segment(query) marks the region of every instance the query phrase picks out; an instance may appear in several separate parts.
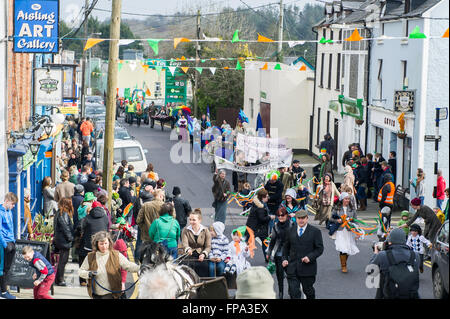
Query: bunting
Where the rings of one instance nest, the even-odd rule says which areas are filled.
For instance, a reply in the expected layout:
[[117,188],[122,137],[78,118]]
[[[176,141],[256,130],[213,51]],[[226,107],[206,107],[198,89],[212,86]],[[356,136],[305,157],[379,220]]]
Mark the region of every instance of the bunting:
[[269,38],[263,36],[258,33],[258,40],[256,41],[261,42],[275,42],[275,41]]
[[426,35],[420,32],[420,27],[418,26],[416,26],[410,34],[409,37],[411,39],[415,39],[426,38]]
[[210,70],[213,75],[215,74],[217,68],[215,67],[211,67]]
[[280,63],[277,63],[275,67],[274,66],[274,70],[281,70],[281,66]]
[[174,66],[169,66],[168,68],[172,75],[173,77],[174,75],[174,71],[175,73],[176,67]]
[[268,70],[268,64],[267,61],[261,69],[262,70]]
[[191,42],[191,40],[186,38],[174,38],[174,48],[175,50],[180,42]]
[[89,38],[86,43],[85,48],[84,46],[84,51],[85,51],[91,48],[97,44],[101,42],[105,41],[105,39],[91,38]]
[[157,56],[159,53],[159,42],[162,40],[160,39],[148,39],[147,41],[149,45],[152,49],[153,50],[155,55]]
[[344,40],[347,41],[359,41],[363,39],[363,37],[361,37],[357,29],[358,28],[355,28],[351,36]]
[[449,28],[447,28],[447,29],[443,35],[442,38],[449,38]]
[[241,40],[239,38],[239,30],[236,30],[233,35],[233,37],[231,41],[231,43],[240,42]]
[[180,68],[184,71],[183,72],[187,74],[187,72],[189,68],[190,67],[182,67]]

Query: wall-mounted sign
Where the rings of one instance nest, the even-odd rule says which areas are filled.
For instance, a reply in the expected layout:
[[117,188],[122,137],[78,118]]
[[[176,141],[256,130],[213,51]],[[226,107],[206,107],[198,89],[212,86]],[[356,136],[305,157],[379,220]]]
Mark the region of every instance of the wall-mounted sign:
[[396,112],[413,112],[414,110],[415,98],[415,90],[396,90],[394,94],[394,108]]
[[34,79],[35,105],[46,105],[59,106],[63,104],[63,69],[55,69],[40,68],[36,69],[35,68]]
[[[363,100],[361,99],[356,99],[348,98],[342,95],[338,95],[338,100],[341,105],[341,116],[343,119],[343,115],[347,115],[355,118],[359,120],[363,120],[364,113]],[[344,109],[344,105],[345,107],[345,112]]]
[[339,112],[340,105],[338,100],[330,100],[329,103],[329,109],[330,109],[336,112]]
[[446,120],[447,120],[448,116],[448,108],[446,107],[442,107],[444,108],[436,108],[438,111],[438,119],[439,121]]
[[14,52],[29,53],[58,53],[59,49],[59,0],[14,0]]

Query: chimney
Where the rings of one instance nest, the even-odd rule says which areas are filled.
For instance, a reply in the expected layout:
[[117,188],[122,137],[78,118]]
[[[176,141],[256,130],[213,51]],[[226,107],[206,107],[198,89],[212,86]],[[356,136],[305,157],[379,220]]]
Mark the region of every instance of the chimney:
[[331,18],[333,11],[333,3],[331,2],[327,2],[325,5],[326,20],[329,21]]
[[404,14],[408,13],[412,10],[411,9],[412,0],[403,0],[404,6]]

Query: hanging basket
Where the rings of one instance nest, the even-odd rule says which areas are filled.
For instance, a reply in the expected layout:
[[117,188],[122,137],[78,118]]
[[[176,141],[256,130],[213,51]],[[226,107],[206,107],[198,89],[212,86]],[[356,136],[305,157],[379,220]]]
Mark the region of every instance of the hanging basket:
[[360,126],[361,125],[364,123],[364,120],[359,119],[355,119],[356,124]]
[[401,139],[405,139],[407,135],[405,132],[398,132],[397,135],[397,137]]

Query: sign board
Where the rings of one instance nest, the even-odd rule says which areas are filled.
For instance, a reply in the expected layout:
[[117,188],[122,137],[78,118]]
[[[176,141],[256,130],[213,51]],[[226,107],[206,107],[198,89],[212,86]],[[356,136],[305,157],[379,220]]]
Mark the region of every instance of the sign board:
[[49,246],[48,242],[33,241],[21,240],[17,240],[15,243],[16,250],[13,262],[7,276],[7,284],[9,285],[16,286],[22,288],[34,288],[32,276],[35,272],[35,267],[30,266],[29,262],[24,259],[22,253],[22,249],[26,246],[31,246],[34,251],[38,251],[45,257],[50,260]]
[[63,106],[58,108],[62,114],[69,114],[73,115],[78,114],[79,110],[78,105],[76,102],[64,102]]
[[59,51],[59,0],[14,0],[14,52],[27,53],[58,53]]
[[165,88],[165,103],[177,103],[186,104],[187,86],[187,78],[185,74],[178,71],[178,68],[172,77],[171,72],[165,72],[166,79]]
[[396,90],[394,94],[394,108],[396,112],[413,112],[414,110],[415,98],[415,90]]
[[437,109],[439,113],[437,114],[439,114],[438,119],[439,121],[446,120],[447,120],[448,116],[448,108],[446,107],[442,108],[437,108]]
[[[424,139],[426,140],[424,141],[433,141],[433,143],[436,139],[436,136],[434,135],[425,135]],[[439,142],[441,141],[441,137],[440,135],[438,140]]]
[[63,104],[63,69],[55,69],[39,68],[35,70],[34,75],[34,79],[35,105],[40,105],[59,106]]

